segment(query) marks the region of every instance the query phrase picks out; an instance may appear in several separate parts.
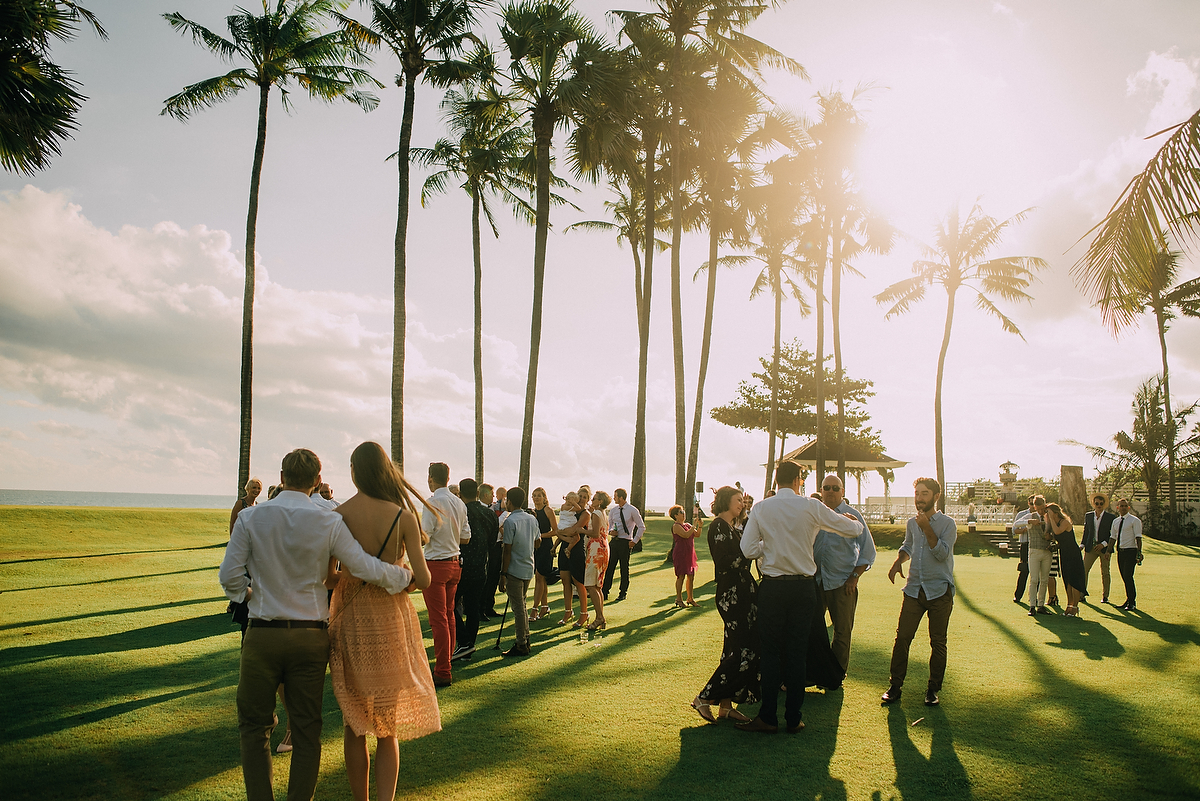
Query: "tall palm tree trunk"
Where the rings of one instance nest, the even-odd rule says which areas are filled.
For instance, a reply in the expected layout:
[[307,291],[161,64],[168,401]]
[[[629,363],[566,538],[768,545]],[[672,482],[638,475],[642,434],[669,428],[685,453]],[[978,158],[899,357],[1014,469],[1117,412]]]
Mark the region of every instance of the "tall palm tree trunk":
[[1153,305],[1155,311],[1161,354],[1165,411],[1164,420],[1167,425],[1168,439],[1167,447],[1168,469],[1168,498],[1170,514],[1169,529],[1174,534],[1177,527],[1177,506],[1175,472],[1175,445],[1176,441],[1175,424],[1170,400],[1169,373],[1165,335],[1166,326],[1162,300],[1159,291],[1154,292]]
[[692,505],[688,502],[691,494],[686,484],[686,447],[687,441],[685,399],[685,382],[682,319],[681,288],[682,196],[683,171],[678,103],[673,101],[671,126],[672,136],[671,153],[672,195],[671,286],[672,337],[673,349],[675,426],[676,432],[675,467],[675,503],[683,506],[685,510],[690,510]]
[[816,332],[815,376],[816,380],[815,418],[816,438],[815,469],[817,482],[823,480],[825,474],[826,444],[824,419],[825,415],[824,350],[824,283],[825,263],[823,258],[818,265],[815,290]]
[[261,177],[265,148],[268,104],[270,84],[260,86],[259,110],[256,142],[249,193],[245,247],[245,275],[243,304],[240,391],[239,451],[237,498],[243,497],[249,476],[252,428],[253,324],[253,308],[255,293],[255,251],[257,218]]
[[769,448],[763,497],[766,497],[772,486],[776,463],[775,449],[777,425],[778,378],[781,338],[781,323],[782,295],[779,277],[779,267],[773,270],[772,287],[775,303],[773,356],[771,374],[771,401],[769,417]]
[[474,182],[471,189],[472,203],[472,237],[474,264],[474,334],[473,338],[475,391],[475,477],[476,483],[482,483],[484,474],[484,405],[482,342],[482,275],[480,221],[482,188]]
[[945,506],[945,476],[943,452],[942,393],[945,361],[951,336],[955,302],[955,293],[949,292],[948,299],[944,335],[939,357],[937,370],[934,408],[935,414],[935,457],[938,483],[942,488],[942,493],[938,501],[938,510],[944,512]]
[[[844,486],[846,478],[846,446],[842,358],[840,332],[840,315],[841,261],[842,245],[839,218],[834,227],[832,249],[831,276],[831,314],[834,356],[835,360],[835,389],[837,412],[838,457],[837,464],[837,473]],[[818,481],[823,481],[824,475],[816,477]]]
[[[695,487],[698,465],[698,456],[701,426],[704,409],[703,396],[710,353],[717,279],[718,261],[719,227],[716,222],[718,211],[718,203],[715,195],[717,190],[714,186],[710,193],[709,230],[709,264],[704,325],[701,347],[701,351],[690,445],[685,482],[689,488]],[[692,504],[686,507],[690,517],[692,510]]]
[[643,250],[644,266],[640,305],[638,383],[635,419],[635,433],[630,491],[630,501],[639,511],[645,512],[646,474],[646,417],[648,357],[651,310],[652,282],[656,224],[655,217],[656,205],[655,178],[656,140],[643,129],[643,141],[647,142],[644,169],[645,191],[644,233],[645,243]]
[[404,377],[406,342],[406,246],[410,190],[410,152],[415,100],[416,73],[406,70],[404,84],[404,105],[397,152],[398,170],[398,197],[397,220],[394,244],[394,266],[393,367],[391,389],[392,404],[391,417],[391,458],[403,472],[404,461],[403,426],[404,410]]
[[536,162],[536,194],[533,292],[530,337],[530,350],[519,468],[518,486],[528,491],[531,471],[531,456],[538,366],[542,321],[544,279],[550,203],[550,149],[554,122],[544,114],[538,116],[535,111],[534,127]]
[[642,281],[642,263],[640,255],[640,251],[641,243],[637,241],[637,238],[631,234],[628,238],[632,253],[632,257],[635,269],[634,273],[635,307],[639,334],[639,338],[642,328],[642,296],[643,292]]

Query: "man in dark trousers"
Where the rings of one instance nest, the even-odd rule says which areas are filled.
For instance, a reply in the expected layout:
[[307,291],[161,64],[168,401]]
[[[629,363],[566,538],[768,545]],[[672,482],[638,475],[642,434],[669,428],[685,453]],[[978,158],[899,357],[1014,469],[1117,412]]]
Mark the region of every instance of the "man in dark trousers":
[[1083,543],[1085,575],[1090,576],[1090,570],[1097,560],[1101,562],[1102,591],[1102,603],[1109,603],[1111,580],[1110,569],[1111,555],[1115,545],[1112,541],[1112,525],[1116,518],[1114,514],[1105,508],[1107,500],[1104,494],[1097,493],[1092,496],[1093,509],[1087,512],[1084,519]]
[[459,482],[460,495],[466,506],[468,523],[472,534],[470,541],[461,548],[462,570],[456,601],[456,648],[452,656],[452,661],[470,659],[476,649],[476,641],[480,622],[481,600],[488,577],[487,572],[490,546],[496,538],[498,530],[497,519],[492,510],[480,502],[478,486],[474,479],[468,478]]
[[640,540],[645,530],[645,524],[638,510],[627,503],[627,494],[625,489],[617,489],[614,493],[615,506],[608,511],[608,529],[611,535],[610,544],[610,556],[603,586],[604,599],[607,600],[612,586],[616,569],[619,563],[621,575],[617,601],[625,600],[629,585],[629,562],[631,550]]
[[785,720],[789,734],[798,732],[805,727],[801,717],[805,692],[808,642],[816,610],[816,566],[812,548],[819,532],[825,530],[849,539],[858,538],[864,527],[852,514],[838,514],[821,501],[798,495],[801,487],[800,468],[795,462],[784,461],[776,469],[777,494],[755,505],[740,541],[741,552],[750,560],[762,557],[762,580],[758,593],[758,627],[761,639],[761,706],[757,718],[737,727],[743,731],[773,733],[778,730],[777,703],[781,684],[786,685]]
[[493,515],[497,520],[497,526],[492,530],[496,533],[488,542],[487,576],[480,595],[480,619],[486,621],[499,615],[495,608],[495,597],[501,572],[502,544],[499,538],[499,528],[498,519],[501,513],[494,502],[495,496],[493,486],[485,483],[479,485],[479,500]]

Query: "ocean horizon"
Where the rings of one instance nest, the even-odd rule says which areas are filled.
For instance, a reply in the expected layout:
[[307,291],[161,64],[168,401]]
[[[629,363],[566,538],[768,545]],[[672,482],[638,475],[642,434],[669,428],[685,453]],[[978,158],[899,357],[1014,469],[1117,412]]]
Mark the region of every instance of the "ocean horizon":
[[222,509],[232,508],[235,498],[231,495],[217,495],[115,492],[82,492],[76,491],[0,489],[0,505],[27,506],[53,506],[138,508]]

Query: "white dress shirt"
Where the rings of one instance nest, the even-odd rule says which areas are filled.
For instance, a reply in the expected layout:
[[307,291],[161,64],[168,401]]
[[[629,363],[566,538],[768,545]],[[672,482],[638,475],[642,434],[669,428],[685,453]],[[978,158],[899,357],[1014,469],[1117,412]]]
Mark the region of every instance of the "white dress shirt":
[[441,517],[440,521],[427,509],[423,509],[421,520],[422,528],[430,538],[424,549],[425,560],[441,561],[458,557],[460,553],[460,542],[470,540],[471,533],[467,518],[466,506],[460,499],[452,494],[447,487],[440,487],[434,491],[427,501],[429,505],[437,509]]
[[755,503],[745,527],[740,544],[743,553],[749,560],[763,557],[762,572],[765,576],[803,575],[813,577],[817,570],[813,554],[813,545],[819,531],[823,529],[852,540],[862,532],[864,526],[856,519],[848,518],[828,508],[822,501],[801,496],[789,488],[780,488],[775,496]]
[[339,503],[331,499],[326,499],[318,493],[313,493],[310,497],[313,503],[319,507],[332,511],[338,507]]
[[1121,516],[1117,516],[1112,525],[1112,537],[1118,549],[1134,549],[1138,548],[1137,538],[1142,537],[1142,521],[1131,513]]
[[636,508],[626,502],[624,505],[614,506],[608,510],[609,533],[614,535],[618,538],[638,542],[644,533],[645,527],[644,521]]
[[245,600],[247,587],[254,582],[249,604],[249,618],[268,620],[326,620],[328,616],[328,594],[324,584],[331,556],[336,558],[355,576],[395,594],[403,590],[411,583],[412,575],[408,569],[382,562],[365,553],[346,526],[341,515],[314,505],[305,493],[287,490],[275,497],[239,512],[219,572],[219,579],[227,597],[236,603]]

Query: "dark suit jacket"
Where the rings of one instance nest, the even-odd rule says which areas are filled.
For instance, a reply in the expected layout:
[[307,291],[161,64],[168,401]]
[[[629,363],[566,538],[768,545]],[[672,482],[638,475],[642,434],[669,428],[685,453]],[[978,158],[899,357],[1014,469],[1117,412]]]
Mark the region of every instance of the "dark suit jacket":
[[1099,524],[1097,528],[1095,512],[1089,511],[1085,514],[1083,540],[1084,551],[1090,551],[1098,544],[1107,544],[1111,537],[1111,526],[1116,517],[1112,512],[1106,510],[1101,515]]
[[498,520],[492,510],[477,500],[466,503],[468,520],[471,530],[471,540],[462,546],[463,568],[468,571],[477,571],[486,569],[490,544],[496,541],[498,534]]

